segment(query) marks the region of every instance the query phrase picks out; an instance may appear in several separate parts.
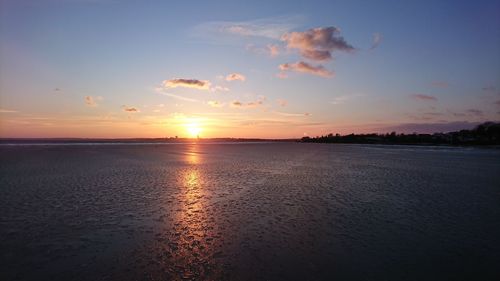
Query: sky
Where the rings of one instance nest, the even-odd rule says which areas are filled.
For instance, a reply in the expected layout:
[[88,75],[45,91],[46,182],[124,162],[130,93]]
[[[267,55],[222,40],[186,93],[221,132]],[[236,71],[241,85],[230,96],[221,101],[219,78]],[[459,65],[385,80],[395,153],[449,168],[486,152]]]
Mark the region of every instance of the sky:
[[481,122],[500,120],[500,1],[183,1],[69,0],[0,0],[0,138],[89,138],[188,137],[297,138],[331,133],[442,132],[470,128]]

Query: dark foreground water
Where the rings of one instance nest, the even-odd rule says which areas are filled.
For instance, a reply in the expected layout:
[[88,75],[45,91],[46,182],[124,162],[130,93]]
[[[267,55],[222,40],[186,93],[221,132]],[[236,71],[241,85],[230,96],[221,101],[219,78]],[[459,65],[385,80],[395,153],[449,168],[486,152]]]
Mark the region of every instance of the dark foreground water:
[[26,146],[0,146],[0,280],[304,280],[500,280],[500,150],[483,149],[283,143],[262,144],[84,145]]

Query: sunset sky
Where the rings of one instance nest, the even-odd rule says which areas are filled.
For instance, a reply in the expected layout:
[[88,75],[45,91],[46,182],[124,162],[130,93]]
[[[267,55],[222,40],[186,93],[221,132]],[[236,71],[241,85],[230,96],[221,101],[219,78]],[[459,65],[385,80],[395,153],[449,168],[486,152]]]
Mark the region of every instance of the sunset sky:
[[100,138],[155,137],[232,137],[293,138],[331,133],[398,132],[424,132],[447,131],[471,127],[479,122],[500,120],[500,1],[175,1],[67,0],[28,1],[0,0],[0,137],[77,137]]

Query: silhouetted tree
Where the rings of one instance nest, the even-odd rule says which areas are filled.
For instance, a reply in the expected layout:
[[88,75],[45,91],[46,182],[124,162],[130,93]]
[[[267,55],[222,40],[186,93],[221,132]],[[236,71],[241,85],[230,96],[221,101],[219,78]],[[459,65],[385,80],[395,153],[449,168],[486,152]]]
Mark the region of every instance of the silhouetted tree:
[[471,130],[461,130],[457,132],[426,134],[419,134],[415,133],[409,134],[398,134],[394,132],[383,134],[353,134],[343,135],[330,133],[324,136],[317,136],[313,138],[307,136],[301,139],[302,142],[331,143],[369,143],[392,144],[442,144],[465,145],[500,145],[500,123],[490,122],[486,122],[477,126]]

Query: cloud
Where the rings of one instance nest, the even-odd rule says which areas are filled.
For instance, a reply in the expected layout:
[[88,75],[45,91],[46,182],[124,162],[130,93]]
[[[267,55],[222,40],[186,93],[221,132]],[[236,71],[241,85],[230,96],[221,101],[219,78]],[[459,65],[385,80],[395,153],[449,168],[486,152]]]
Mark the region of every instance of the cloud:
[[449,83],[448,83],[444,81],[434,81],[430,84],[434,87],[439,88],[447,88],[449,87]]
[[91,96],[85,96],[85,102],[87,106],[93,107],[98,106],[98,101],[102,101],[100,100],[104,99],[100,96],[95,97]]
[[261,55],[266,55],[270,57],[274,57],[278,56],[281,52],[281,48],[279,45],[273,44],[269,44],[263,47],[261,46],[257,46],[253,44],[249,44],[246,46],[246,50]]
[[[153,90],[157,93],[163,95],[179,100],[190,102],[199,102],[199,100],[182,96],[167,92],[165,88],[163,87],[157,87]],[[177,104],[176,105],[177,107]]]
[[297,27],[304,19],[300,16],[280,16],[282,17],[267,18],[245,21],[215,21],[203,23],[195,27],[194,32],[196,36],[203,37],[239,36],[248,37],[258,37],[279,40],[281,35]]
[[286,112],[274,111],[274,113],[281,116],[290,117],[302,117],[306,116],[306,117],[311,115],[311,114],[307,112],[305,113],[290,113]]
[[495,104],[500,106],[500,100],[496,100],[498,101],[494,102]]
[[300,61],[296,63],[287,63],[279,65],[280,70],[285,71],[292,71],[306,73],[323,77],[331,77],[335,74],[334,73],[328,70],[321,65],[315,66],[314,66],[302,61]]
[[259,96],[257,100],[255,101],[245,103],[238,101],[233,101],[230,105],[231,107],[236,108],[253,108],[261,106],[263,106],[266,99],[264,96]]
[[380,132],[389,132],[394,131],[400,133],[411,133],[415,132],[420,133],[426,133],[447,132],[458,131],[464,129],[472,129],[480,123],[457,121],[459,122],[450,122],[428,123],[409,123],[390,126],[385,127],[373,128],[371,129]]
[[248,107],[255,107],[263,105],[264,101],[260,100],[253,102],[249,102],[245,105]]
[[246,79],[247,78],[243,75],[239,73],[230,73],[232,74],[228,74],[225,79],[227,80],[225,81],[237,81],[237,80],[241,81],[245,81]]
[[496,87],[494,86],[486,86],[488,87],[483,87],[482,90],[488,92],[492,92],[496,91]]
[[93,100],[95,99],[91,96],[85,96],[85,103],[89,106],[95,106],[98,104]]
[[480,110],[476,109],[468,109],[467,112],[468,113],[474,116],[480,117],[483,116],[484,112]]
[[224,103],[223,103],[216,101],[210,100],[212,101],[209,101],[206,103],[212,107],[214,107],[219,108],[224,106]]
[[444,114],[445,113],[437,112],[425,112],[422,114],[426,115],[435,116],[443,116]]
[[173,98],[179,100],[190,102],[199,102],[199,100],[182,96],[173,94],[172,93],[164,92],[163,89],[159,88],[158,90],[157,88],[157,93]]
[[420,121],[427,121],[434,120],[438,117],[441,117],[445,115],[446,114],[439,112],[431,111],[429,112],[425,112],[414,114],[406,114],[409,118]]
[[277,99],[276,101],[279,106],[284,107],[288,105],[288,101],[284,99]]
[[19,111],[14,110],[4,109],[0,109],[0,113],[16,113]]
[[288,75],[284,72],[280,72],[276,74],[276,78],[277,77],[281,79],[285,79],[288,78]]
[[271,57],[275,57],[279,55],[280,51],[280,49],[278,45],[277,45],[270,44],[266,46],[268,51],[269,51],[269,54]]
[[209,90],[211,85],[210,81],[204,80],[192,79],[188,79],[176,78],[174,79],[168,80],[164,80],[162,84],[164,88],[175,88],[179,87],[192,88],[202,90]]
[[332,52],[337,51],[341,51],[350,52],[355,50],[355,48],[346,42],[344,38],[340,34],[340,29],[333,27],[321,27],[319,28],[315,28],[302,32],[297,32],[285,33],[280,39],[286,43],[287,48],[292,49],[298,49],[300,54],[305,58],[317,61],[324,61],[332,59]]
[[469,109],[462,112],[455,112],[448,110],[449,113],[455,117],[465,117],[467,116],[480,117],[484,116],[484,111],[477,109]]
[[343,104],[349,100],[359,97],[364,96],[364,94],[360,93],[353,93],[351,94],[343,95],[335,97],[330,101],[330,104],[337,105],[339,105]]
[[349,99],[349,96],[345,95],[347,96],[342,96],[334,97],[333,99],[330,103],[334,105],[338,105],[346,103],[344,102]]
[[239,101],[233,101],[231,104],[232,107],[242,107],[243,105],[244,104]]
[[136,113],[140,112],[139,109],[135,108],[136,107],[131,107],[123,106],[123,111],[130,113]]
[[422,94],[414,94],[410,96],[418,100],[429,101],[437,101],[437,98],[433,96]]
[[382,41],[383,38],[381,34],[379,33],[374,33],[372,37],[372,47],[371,45],[370,50],[372,50],[378,47]]
[[286,118],[284,119],[258,119],[250,120],[248,119],[240,121],[238,125],[240,126],[263,127],[284,127],[282,126],[291,127],[316,127],[321,128],[328,125],[328,124],[321,122],[305,122],[301,119],[294,119]]
[[455,112],[451,112],[452,115],[456,117],[463,117],[467,115],[465,113]]
[[215,86],[210,88],[210,91],[213,92],[226,92],[230,90],[229,88],[218,85]]

